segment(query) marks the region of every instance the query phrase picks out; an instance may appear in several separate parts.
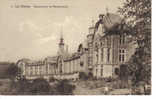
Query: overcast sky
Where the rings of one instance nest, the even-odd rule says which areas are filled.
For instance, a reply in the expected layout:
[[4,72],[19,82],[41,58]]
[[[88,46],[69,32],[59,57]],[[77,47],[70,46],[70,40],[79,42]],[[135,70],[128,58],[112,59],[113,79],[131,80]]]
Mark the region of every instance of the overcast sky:
[[[121,6],[123,0],[0,0],[0,61],[16,61],[21,58],[39,59],[48,56],[52,56],[57,54],[59,40],[60,36],[61,26],[62,24],[63,30],[63,34],[65,41],[65,42],[69,47],[69,51],[72,52],[76,51],[79,44],[85,40],[88,33],[88,27],[92,24],[91,20],[97,21],[98,19],[98,15],[106,12],[106,7],[108,7],[109,11],[114,13],[117,11],[117,7]],[[15,3],[17,5],[64,5],[69,7],[67,8],[14,8]],[[10,7],[13,6],[13,8]]]

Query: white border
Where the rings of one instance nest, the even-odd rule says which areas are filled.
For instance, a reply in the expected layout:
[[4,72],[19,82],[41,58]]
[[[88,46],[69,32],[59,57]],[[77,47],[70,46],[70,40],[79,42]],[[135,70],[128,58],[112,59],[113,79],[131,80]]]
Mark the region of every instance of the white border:
[[74,99],[72,98],[76,99],[80,99],[84,98],[86,99],[86,98],[90,99],[94,99],[96,98],[101,99],[108,98],[106,99],[110,98],[109,99],[115,98],[126,99],[124,98],[129,99],[134,98],[138,99],[139,98],[143,99],[152,98],[156,99],[156,89],[155,91],[156,85],[155,87],[156,81],[156,76],[155,78],[156,72],[156,44],[155,46],[156,42],[156,22],[155,24],[156,20],[156,0],[152,0],[152,95],[148,96],[132,96],[134,95],[125,96],[127,95],[123,96],[114,96],[116,95],[111,96],[103,95],[99,95],[95,97],[95,95],[93,96],[90,95],[86,96],[62,96],[58,95],[60,96],[34,96],[36,97],[32,96],[2,96],[1,94],[0,99],[34,99],[32,98],[41,99],[45,98],[48,99],[56,99],[54,98],[61,99]]

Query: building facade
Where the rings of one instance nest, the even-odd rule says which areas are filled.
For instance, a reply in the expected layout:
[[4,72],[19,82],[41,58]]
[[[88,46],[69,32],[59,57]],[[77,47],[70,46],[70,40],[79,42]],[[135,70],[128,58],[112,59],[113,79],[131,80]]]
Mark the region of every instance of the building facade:
[[121,32],[116,30],[116,29],[120,28],[120,24],[122,24],[123,20],[121,17],[115,14],[109,13],[104,14],[99,15],[99,19],[96,23],[96,24],[90,27],[89,28],[89,33],[84,43],[80,44],[78,47],[78,51],[74,53],[68,53],[68,47],[66,51],[65,48],[64,40],[63,36],[61,36],[59,44],[59,49],[57,55],[52,57],[47,57],[42,61],[32,61],[28,59],[22,59],[17,62],[18,66],[20,67],[22,71],[22,75],[29,79],[35,79],[33,78],[43,77],[47,79],[51,77],[53,77],[57,79],[71,79],[75,80],[79,79],[79,72],[83,72],[87,74],[92,74],[95,78],[116,77],[115,71],[118,71],[120,68],[120,64],[124,64],[128,61],[135,50],[135,46],[131,43],[129,41],[129,36],[118,32]]
[[89,66],[92,73],[94,77],[99,78],[114,77],[118,76],[115,73],[115,72],[120,70],[120,65],[125,63],[128,62],[128,61],[135,51],[136,46],[131,42],[129,42],[130,38],[128,35],[124,35],[127,33],[119,33],[121,32],[123,28],[121,28],[123,20],[120,16],[111,13],[107,13],[104,15],[99,15],[99,19],[96,23],[95,26],[90,27],[89,30],[90,32],[87,37],[88,37],[89,58],[90,62]]
[[46,57],[44,60],[40,61],[34,61],[27,59],[22,59],[17,62],[18,67],[21,68],[22,72],[22,75],[26,77],[28,79],[33,79],[40,78],[40,77],[44,78],[48,80],[52,77],[56,79],[64,79],[75,80],[79,79],[79,72],[87,72],[88,68],[87,58],[87,50],[82,47],[78,48],[81,49],[77,52],[73,53],[68,53],[68,50],[65,50],[65,46],[63,37],[61,37],[60,39],[59,46],[58,44],[59,48],[57,55],[57,56],[50,57]]

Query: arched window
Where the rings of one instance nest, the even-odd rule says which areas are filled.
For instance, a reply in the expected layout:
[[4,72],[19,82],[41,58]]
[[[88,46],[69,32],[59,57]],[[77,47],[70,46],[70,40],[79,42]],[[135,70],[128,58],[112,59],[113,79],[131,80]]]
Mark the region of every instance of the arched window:
[[98,49],[96,54],[97,64],[99,60],[99,51]]
[[98,73],[98,69],[96,69],[96,77]]
[[60,59],[60,67],[59,70],[60,68],[60,73],[62,73],[62,61]]
[[101,61],[103,61],[104,51],[103,47],[102,49],[101,47]]
[[107,51],[107,60],[109,63],[110,59],[110,48],[108,48]]
[[47,64],[46,67],[46,72],[48,75],[48,69],[49,69]]
[[98,43],[96,41],[95,46],[95,51],[99,50],[98,49]]
[[103,65],[101,65],[101,76],[103,76]]

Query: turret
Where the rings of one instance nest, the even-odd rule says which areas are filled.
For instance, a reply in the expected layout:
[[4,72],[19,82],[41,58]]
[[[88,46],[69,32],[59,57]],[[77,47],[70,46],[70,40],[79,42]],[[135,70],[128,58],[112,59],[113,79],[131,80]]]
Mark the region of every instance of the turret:
[[88,42],[92,42],[92,40],[94,33],[95,28],[94,21],[93,19],[92,24],[89,28],[89,34],[87,36],[87,40]]

